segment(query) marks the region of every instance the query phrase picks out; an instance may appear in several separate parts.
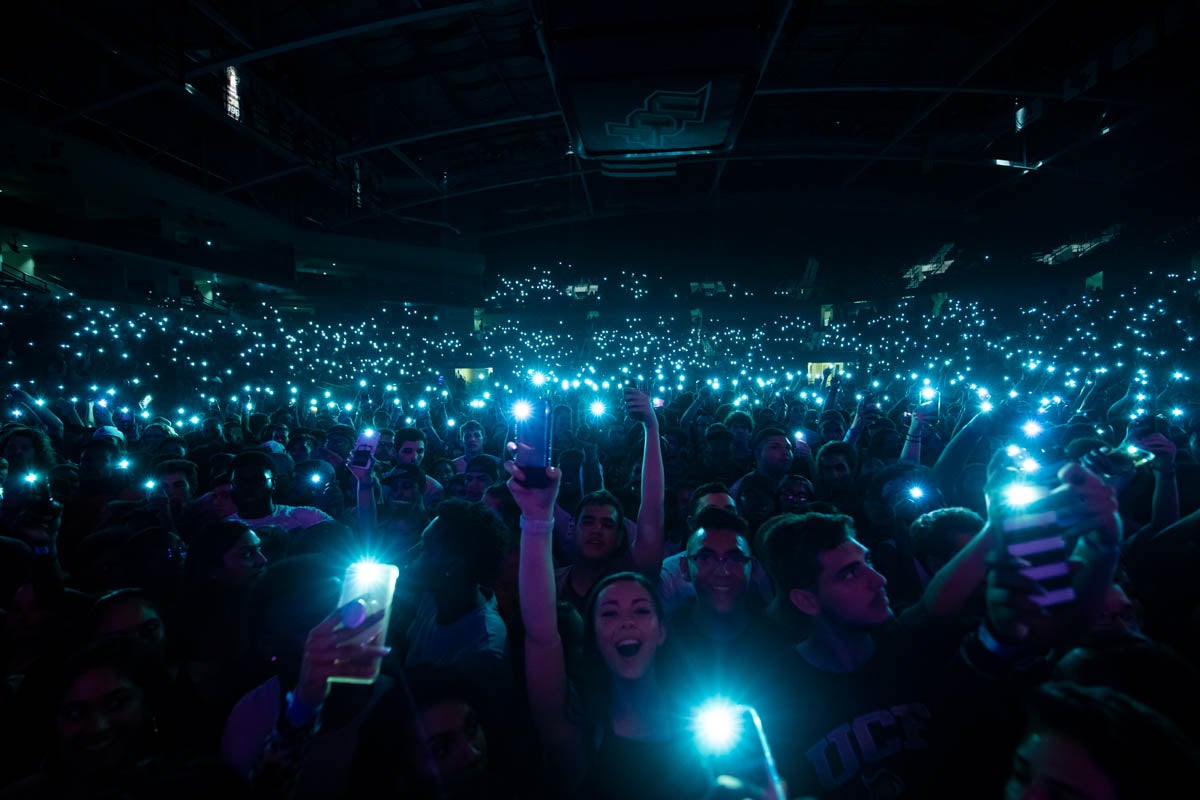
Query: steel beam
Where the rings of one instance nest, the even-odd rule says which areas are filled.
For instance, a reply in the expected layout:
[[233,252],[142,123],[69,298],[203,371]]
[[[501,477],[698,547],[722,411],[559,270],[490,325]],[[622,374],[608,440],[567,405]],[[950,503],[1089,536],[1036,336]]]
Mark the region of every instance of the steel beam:
[[[957,83],[960,88],[1004,51],[1055,5],[1055,0],[1050,0],[1022,22],[1019,26],[1000,42],[992,48],[977,62],[969,69]],[[877,155],[884,156],[895,146],[904,139],[953,95],[949,93],[943,93],[932,103],[912,118],[889,142]],[[842,184],[843,189],[847,188],[870,168],[879,159],[873,159],[864,164],[847,178]]]
[[250,51],[234,56],[206,63],[188,70],[184,75],[188,79],[223,70],[227,67],[240,65],[347,38],[359,36],[394,27],[431,21],[460,15],[482,9],[488,4],[484,2],[465,2],[456,5],[407,13],[347,27]]
[[544,33],[544,24],[538,16],[531,0],[530,5],[530,13],[533,19],[535,33],[543,59],[552,94],[563,123],[567,141],[567,148],[573,158],[573,162],[580,177],[582,187],[589,216],[595,213],[592,199],[580,158],[572,140],[572,133],[558,94],[556,80],[552,62]]
[[339,160],[346,160],[369,153],[395,147],[401,148],[411,144],[449,136],[513,124],[550,119],[561,116],[560,111],[553,111],[505,118],[442,130],[386,141],[349,150],[335,156]]
[[[776,47],[791,13],[794,4],[792,0],[788,0],[781,13],[779,21],[770,40],[757,76],[753,90],[740,117],[731,129],[731,135],[727,146],[730,151],[735,147],[738,136],[747,119],[754,97],[760,88]],[[718,165],[709,194],[714,195],[718,193],[726,163],[724,160]]]

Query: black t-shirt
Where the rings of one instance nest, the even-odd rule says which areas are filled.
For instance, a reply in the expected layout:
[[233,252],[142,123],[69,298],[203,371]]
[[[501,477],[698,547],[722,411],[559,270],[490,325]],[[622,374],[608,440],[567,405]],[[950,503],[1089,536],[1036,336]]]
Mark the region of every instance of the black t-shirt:
[[748,612],[744,629],[735,637],[725,640],[714,639],[704,633],[695,621],[695,599],[670,618],[667,627],[667,639],[659,653],[657,666],[661,683],[672,695],[676,706],[682,708],[701,705],[709,697],[720,696],[736,702],[755,706],[762,715],[778,694],[777,687],[788,679],[783,669],[789,654],[787,634],[761,612]]
[[791,680],[779,703],[764,720],[790,793],[825,798],[921,798],[936,794],[932,781],[935,765],[934,732],[937,710],[938,680],[948,659],[953,655],[957,636],[917,623],[915,619],[892,623],[876,635],[876,651],[865,665],[853,673],[832,673],[814,667],[793,648],[788,661]]
[[595,745],[588,771],[577,797],[588,800],[700,800],[708,795],[712,780],[705,764],[686,731],[681,730],[678,735],[664,741],[638,741],[620,737],[608,730]]

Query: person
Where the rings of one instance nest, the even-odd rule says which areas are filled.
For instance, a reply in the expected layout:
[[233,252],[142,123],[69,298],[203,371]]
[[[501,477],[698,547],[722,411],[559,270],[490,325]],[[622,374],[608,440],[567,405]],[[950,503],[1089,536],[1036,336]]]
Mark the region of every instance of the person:
[[[346,617],[337,602],[341,591],[340,565],[325,557],[309,555],[286,558],[272,566],[253,587],[250,605],[253,648],[257,656],[270,667],[270,677],[241,696],[227,716],[220,746],[222,760],[251,780],[259,796],[324,797],[340,795],[349,781],[349,771],[361,726],[392,683],[386,675],[379,675],[380,662],[391,650],[371,636],[361,641],[372,626],[382,624],[383,609],[358,621],[356,626],[344,624]],[[352,678],[357,682],[331,684],[330,678]]]
[[198,472],[194,462],[182,459],[169,459],[160,462],[154,466],[154,489],[148,491],[152,508],[162,504],[159,500],[165,500],[162,516],[169,527],[176,527],[183,514],[185,506],[193,499],[195,491],[198,486]]
[[826,441],[817,452],[817,470],[816,497],[821,500],[832,503],[841,511],[857,518],[861,516],[859,494],[856,490],[856,474],[858,454],[853,444],[841,441]]
[[147,646],[165,655],[166,630],[161,614],[151,599],[141,589],[120,589],[98,597],[92,609],[92,632],[95,639],[121,638],[140,641]]
[[792,439],[781,429],[769,427],[759,430],[754,436],[752,450],[756,469],[740,477],[730,488],[731,495],[737,500],[739,508],[755,530],[776,511],[775,501],[779,486],[790,470],[793,458]]
[[776,507],[779,513],[803,513],[815,497],[815,490],[812,483],[808,478],[801,474],[791,473],[785,477],[779,485],[776,495]]
[[784,646],[784,633],[768,620],[754,593],[752,583],[752,563],[747,522],[730,510],[709,506],[700,512],[686,548],[686,579],[694,588],[695,596],[669,618],[670,635],[661,653],[665,673],[672,676],[672,689],[687,694],[702,686],[709,692],[761,707],[771,700],[766,695],[782,677],[771,670]]
[[233,461],[230,489],[232,499],[237,511],[229,517],[230,521],[242,522],[252,527],[267,526],[276,526],[289,531],[318,524],[333,519],[328,514],[312,506],[289,506],[274,503],[275,482],[271,463],[266,454],[255,451],[240,453]]
[[570,691],[563,644],[559,636],[551,553],[554,503],[561,474],[557,468],[547,468],[548,486],[534,489],[524,485],[525,475],[513,462],[505,462],[510,489],[522,512],[519,580],[521,616],[525,630],[525,679],[534,724],[561,777],[565,796],[602,799],[687,798],[707,796],[707,773],[689,736],[669,708],[668,699],[657,677],[656,656],[667,635],[662,607],[652,583],[638,572],[620,572],[601,578],[592,589],[585,609],[583,641],[586,672],[580,689],[583,708],[580,714],[568,713]]
[[980,515],[969,509],[960,507],[948,507],[925,512],[910,524],[909,536],[912,546],[912,552],[923,587],[928,585],[933,576],[952,560],[954,556],[965,549],[984,527],[985,521]]
[[463,473],[465,480],[465,499],[469,502],[482,502],[485,490],[498,479],[499,461],[488,455],[482,454],[471,459]]
[[475,420],[470,420],[462,426],[461,431],[464,453],[456,458],[452,462],[457,473],[465,473],[472,460],[482,456],[492,463],[495,469],[499,469],[500,459],[490,454],[484,453],[484,433],[482,424]]
[[513,683],[507,648],[507,628],[498,611],[495,595],[485,595],[484,588],[492,586],[505,551],[506,531],[500,518],[480,505],[447,500],[439,507],[438,515],[421,534],[418,555],[409,563],[406,575],[408,586],[421,592],[421,598],[406,632],[404,662],[409,667],[425,664],[452,667],[477,682],[498,705],[505,702]]
[[[712,482],[699,485],[693,490],[689,499],[686,523],[688,533],[683,550],[664,559],[660,573],[658,587],[669,618],[696,596],[695,586],[691,579],[691,567],[688,544],[699,523],[698,518],[706,509],[715,508],[729,511],[736,515],[736,504],[725,485],[717,482]],[[765,604],[770,602],[772,591],[769,576],[759,560],[754,558],[751,565],[753,589],[757,600]]]
[[755,432],[755,422],[751,415],[743,411],[733,411],[726,416],[723,423],[730,432],[732,437],[732,455],[735,461],[740,464],[750,464],[754,458],[752,442]]
[[619,571],[636,570],[653,577],[660,573],[664,554],[664,513],[665,485],[662,459],[661,438],[657,435],[658,423],[649,395],[631,388],[625,396],[631,418],[639,420],[645,429],[640,492],[642,500],[637,521],[632,533],[628,530],[622,505],[615,496],[604,490],[589,493],[579,501],[566,540],[573,547],[574,557],[571,563],[556,572],[556,581],[559,598],[570,603],[582,612],[591,587],[604,576]]
[[[965,599],[949,607],[928,596],[896,622],[889,600],[886,578],[871,566],[870,551],[855,538],[852,520],[847,516],[809,513],[777,527],[766,537],[767,561],[780,593],[809,621],[808,634],[789,655],[797,699],[806,712],[789,720],[771,719],[782,742],[780,760],[791,790],[827,797],[858,797],[886,791],[896,797],[923,796],[931,791],[937,759],[928,742],[944,730],[953,711],[969,704],[945,699],[953,684],[936,664],[955,665],[959,628],[938,624],[962,612]],[[1021,575],[1018,561],[1003,550],[989,575],[988,612],[974,642],[987,643],[986,651],[1010,654],[1020,648],[1038,648],[1070,626],[1083,624],[1100,601],[1113,576],[1121,530],[1114,491],[1075,463],[1060,470],[1061,487],[1042,500],[1036,510],[1053,510],[1062,524],[1081,534],[1072,558],[1079,563],[1073,581],[1077,598],[1071,612],[1030,620],[1030,579]],[[989,522],[994,537],[1004,529],[1013,511],[1006,510],[1003,490],[1019,472],[1002,450],[994,460]],[[930,596],[956,584],[956,570],[969,560],[965,554],[942,570],[926,592]],[[939,619],[922,612],[940,607]]]
[[250,587],[268,565],[258,535],[242,522],[224,521],[205,527],[191,544],[185,564],[184,583],[178,611],[181,656],[187,673],[207,700],[215,701],[223,689],[221,670],[239,654],[243,643],[240,635],[243,604]]
[[[426,454],[426,433],[419,428],[409,427],[396,430],[395,439],[397,443],[395,460],[396,466],[411,465],[421,466]],[[435,508],[445,494],[443,485],[436,480],[431,475],[425,474],[424,503],[427,508]]]
[[135,767],[163,750],[163,735],[173,722],[165,717],[164,695],[167,678],[161,659],[136,640],[113,638],[94,643],[42,675],[34,676],[23,690],[29,694],[37,716],[26,734],[45,738],[47,758],[38,772],[3,791],[4,798],[46,798],[119,796]]
[[1107,687],[1083,687],[1067,682],[1050,682],[1036,689],[1028,703],[1028,728],[1013,756],[1011,773],[1004,795],[1015,800],[1036,800],[1049,797],[1075,797],[1102,800],[1175,796],[1189,783],[1200,767],[1200,747],[1159,712]]
[[347,796],[352,797],[378,793],[422,800],[487,800],[518,796],[512,778],[520,764],[505,764],[495,753],[498,738],[471,682],[459,674],[444,667],[419,667],[406,670],[403,677],[381,700],[363,726]]

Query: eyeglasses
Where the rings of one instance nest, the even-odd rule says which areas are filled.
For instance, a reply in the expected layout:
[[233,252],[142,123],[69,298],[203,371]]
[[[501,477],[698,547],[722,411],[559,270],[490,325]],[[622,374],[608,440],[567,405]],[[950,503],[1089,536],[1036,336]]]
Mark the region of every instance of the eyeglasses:
[[749,557],[739,551],[730,552],[719,556],[714,552],[703,550],[698,553],[687,556],[702,570],[714,570],[720,567],[742,568],[750,561]]

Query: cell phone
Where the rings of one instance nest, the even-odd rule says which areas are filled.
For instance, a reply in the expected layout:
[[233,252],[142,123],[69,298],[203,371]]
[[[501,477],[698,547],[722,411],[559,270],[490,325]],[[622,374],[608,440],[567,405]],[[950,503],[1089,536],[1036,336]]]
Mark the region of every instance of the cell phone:
[[[1042,594],[1030,596],[1032,601],[1047,610],[1073,602],[1075,597],[1068,561],[1069,553],[1063,527],[1058,524],[1056,511],[1028,512],[1020,510],[1049,494],[1051,482],[1057,483],[1057,471],[1044,467],[1022,470],[1023,474],[1004,492],[1013,512],[1005,516],[1001,529],[1002,545],[1008,553],[1029,563],[1020,573],[1036,582],[1043,590]],[[1030,455],[1022,449],[1015,457],[1018,464],[1024,464]],[[1034,477],[1034,473],[1039,473],[1045,477]]]
[[[339,628],[343,629],[363,627],[357,634],[348,640],[347,644],[385,646],[390,620],[391,607],[400,570],[396,565],[379,563],[371,561],[359,561],[350,565],[344,575],[341,594],[338,605],[342,618]],[[381,663],[377,663],[374,673],[370,676],[330,676],[329,683],[372,684],[379,678]],[[364,620],[381,611],[383,615],[381,619],[369,625],[363,625]]]
[[516,433],[517,453],[515,461],[525,475],[525,479],[522,484],[530,488],[544,488],[549,485],[549,478],[545,471],[551,464],[552,420],[550,404],[544,399],[529,401],[530,409],[527,415],[516,415]]
[[1138,437],[1148,436],[1154,433],[1158,433],[1164,436],[1169,436],[1169,431],[1170,423],[1165,417],[1159,414],[1151,416],[1143,416],[1130,425],[1131,431]]
[[736,798],[761,795],[764,789],[771,787],[775,797],[784,797],[781,780],[772,751],[756,711],[750,706],[736,705],[719,698],[705,704],[697,713],[694,724],[697,744],[715,781],[717,790],[713,796]]
[[631,393],[636,393],[639,391],[634,387],[626,387],[624,390],[624,396],[626,401],[627,413],[630,419],[639,422],[645,422],[645,415],[640,412],[633,412],[628,410],[628,400]]
[[378,432],[371,428],[367,428],[360,433],[350,458],[350,466],[365,467],[369,466],[373,458],[378,441]]
[[25,507],[36,513],[46,513],[50,508],[52,501],[48,477],[40,473],[30,472],[25,475],[22,482]]

